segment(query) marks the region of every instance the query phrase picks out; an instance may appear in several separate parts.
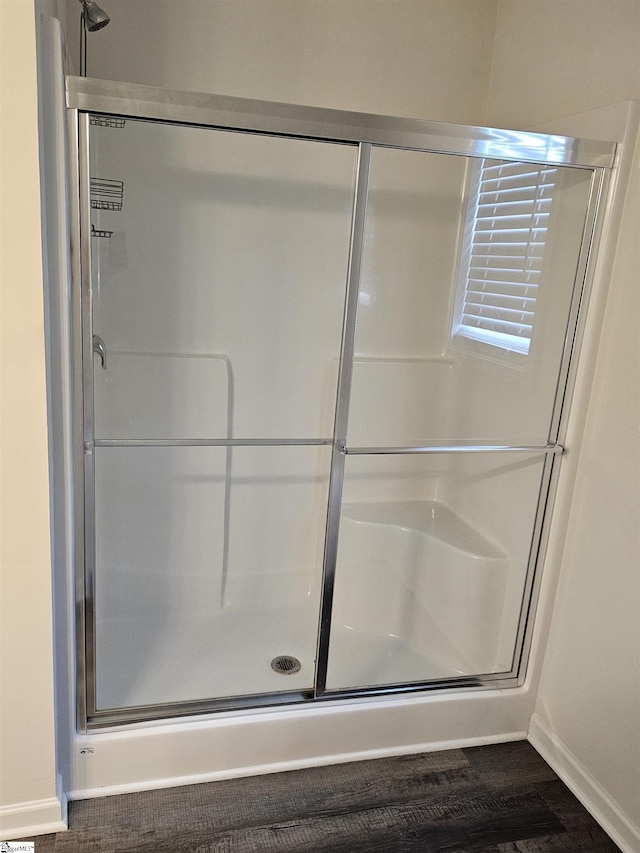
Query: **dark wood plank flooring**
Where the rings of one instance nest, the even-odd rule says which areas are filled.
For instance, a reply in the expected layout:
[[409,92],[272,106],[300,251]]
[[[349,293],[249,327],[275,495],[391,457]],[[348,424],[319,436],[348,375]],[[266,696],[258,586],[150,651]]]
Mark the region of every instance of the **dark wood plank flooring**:
[[616,853],[617,847],[528,743],[521,742],[352,763],[70,803],[68,832],[36,838],[35,853],[241,853],[436,853]]

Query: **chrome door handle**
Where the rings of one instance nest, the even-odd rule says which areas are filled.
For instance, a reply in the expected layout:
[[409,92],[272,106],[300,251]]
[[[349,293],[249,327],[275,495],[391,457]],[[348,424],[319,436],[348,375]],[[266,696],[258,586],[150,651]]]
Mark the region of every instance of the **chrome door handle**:
[[93,335],[93,352],[98,354],[101,359],[101,364],[102,368],[106,370],[106,346],[102,338],[97,335]]

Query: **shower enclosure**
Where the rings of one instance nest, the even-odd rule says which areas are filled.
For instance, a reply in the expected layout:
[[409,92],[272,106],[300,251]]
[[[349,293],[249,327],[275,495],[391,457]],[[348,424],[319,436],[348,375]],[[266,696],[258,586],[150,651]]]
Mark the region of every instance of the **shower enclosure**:
[[69,78],[74,279],[77,521],[78,715],[83,728],[209,711],[446,687],[515,686],[523,679],[545,529],[564,438],[563,431],[598,204],[613,157],[612,145],[554,136],[438,124]]

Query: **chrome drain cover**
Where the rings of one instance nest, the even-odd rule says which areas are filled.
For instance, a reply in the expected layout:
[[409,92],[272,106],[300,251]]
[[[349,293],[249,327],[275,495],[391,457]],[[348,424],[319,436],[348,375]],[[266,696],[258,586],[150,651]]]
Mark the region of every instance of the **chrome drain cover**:
[[271,668],[276,672],[280,674],[292,674],[298,672],[301,668],[301,662],[296,658],[292,656],[282,655],[274,658],[271,662]]

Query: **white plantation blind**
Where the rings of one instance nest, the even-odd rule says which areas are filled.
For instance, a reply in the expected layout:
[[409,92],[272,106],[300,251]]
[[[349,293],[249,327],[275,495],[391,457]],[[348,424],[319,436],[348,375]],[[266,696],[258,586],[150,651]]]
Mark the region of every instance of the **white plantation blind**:
[[524,163],[481,160],[476,172],[476,190],[471,195],[467,212],[463,253],[458,284],[460,294],[458,311],[454,322],[453,333],[508,350],[528,354],[534,326],[557,168]]

